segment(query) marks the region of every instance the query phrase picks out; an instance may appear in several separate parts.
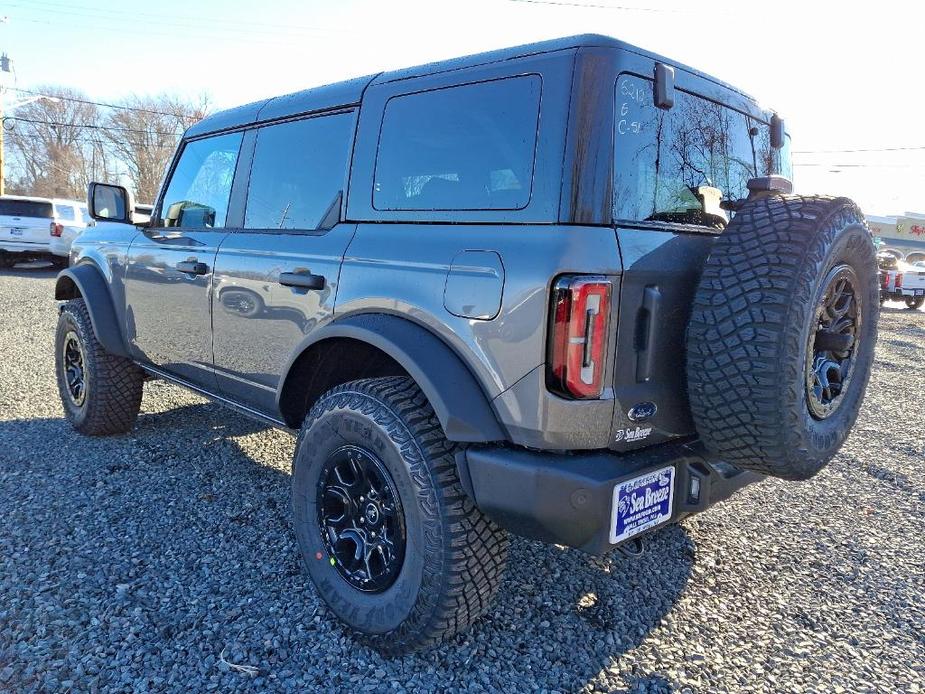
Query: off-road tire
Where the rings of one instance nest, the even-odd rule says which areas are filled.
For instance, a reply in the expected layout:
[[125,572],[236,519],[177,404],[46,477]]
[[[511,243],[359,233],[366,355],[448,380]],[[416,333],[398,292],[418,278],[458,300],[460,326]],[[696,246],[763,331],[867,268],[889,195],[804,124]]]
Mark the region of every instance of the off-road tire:
[[921,307],[925,301],[925,297],[905,297],[905,303],[907,308],[915,310]]
[[[502,579],[509,543],[508,534],[480,512],[461,487],[454,458],[460,446],[448,441],[427,399],[412,380],[403,376],[354,381],[334,388],[321,397],[306,416],[297,443],[293,467],[293,500],[296,534],[304,562],[320,596],[339,619],[352,629],[357,639],[387,655],[398,655],[436,644],[468,626],[487,610]],[[362,593],[336,570],[323,541],[316,496],[323,463],[332,452],[346,443],[373,451],[391,476],[403,509],[407,533],[404,560],[395,582],[381,594]]]
[[[773,195],[747,202],[717,239],[704,266],[687,331],[687,371],[688,393],[696,429],[709,450],[732,465],[785,479],[806,479],[817,473],[835,455],[856,420],[869,377],[877,332],[879,290],[875,248],[861,212],[850,200],[840,198]],[[844,386],[839,407],[822,420],[811,414],[807,386],[807,360],[818,305],[823,301],[824,280],[832,268],[848,266],[856,273],[861,320],[852,374]]]
[[[129,359],[109,353],[97,341],[84,299],[73,299],[63,304],[60,311],[55,339],[55,356],[57,383],[65,415],[75,429],[82,434],[96,436],[124,433],[131,429],[139,413],[143,390],[144,372]],[[82,403],[77,406],[69,393],[65,375],[63,354],[65,338],[70,333],[75,333],[82,349],[86,387],[86,394]]]

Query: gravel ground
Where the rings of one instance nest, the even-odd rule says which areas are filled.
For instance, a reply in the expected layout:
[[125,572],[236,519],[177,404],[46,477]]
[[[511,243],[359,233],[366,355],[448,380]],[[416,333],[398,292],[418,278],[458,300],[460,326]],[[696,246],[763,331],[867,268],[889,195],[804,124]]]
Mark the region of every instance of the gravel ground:
[[517,539],[496,610],[466,633],[436,650],[389,661],[353,643],[326,613],[299,564],[289,517],[289,474],[293,438],[263,427],[169,384],[149,383],[137,427],[131,435],[96,440],[79,437],[63,422],[53,376],[52,337],[56,315],[52,272],[19,269],[0,272],[0,689],[12,691],[153,691],[354,689],[688,692],[727,691],[918,692],[925,687],[925,428],[921,420],[925,378],[925,313],[885,307],[876,367],[860,421],[841,454],[811,483],[763,482],[704,514],[656,533],[644,557],[594,559],[577,552]]

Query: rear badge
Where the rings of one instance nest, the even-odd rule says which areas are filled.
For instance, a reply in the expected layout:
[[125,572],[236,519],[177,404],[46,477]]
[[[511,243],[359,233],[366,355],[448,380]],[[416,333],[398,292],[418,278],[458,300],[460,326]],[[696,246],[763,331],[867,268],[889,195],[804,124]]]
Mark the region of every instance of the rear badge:
[[651,427],[642,428],[644,427],[638,427],[617,430],[614,435],[614,443],[624,441],[628,443],[636,442],[646,438],[653,432]]
[[657,410],[656,404],[652,402],[641,402],[633,406],[628,413],[628,417],[631,421],[638,422],[647,420],[656,414]]

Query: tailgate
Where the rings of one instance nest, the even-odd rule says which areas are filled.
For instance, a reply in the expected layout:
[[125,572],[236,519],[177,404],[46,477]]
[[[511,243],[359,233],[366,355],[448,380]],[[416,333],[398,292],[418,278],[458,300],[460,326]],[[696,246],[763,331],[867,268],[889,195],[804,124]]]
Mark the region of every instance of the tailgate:
[[714,235],[710,233],[674,233],[670,231],[618,228],[616,232],[624,267],[620,291],[614,374],[615,407],[612,428],[611,449],[625,451],[695,434],[686,394],[687,384],[685,365],[685,332],[702,266],[712,246]]
[[6,215],[0,215],[0,242],[8,242],[23,244],[48,246],[50,237],[50,219],[31,217],[22,217]]

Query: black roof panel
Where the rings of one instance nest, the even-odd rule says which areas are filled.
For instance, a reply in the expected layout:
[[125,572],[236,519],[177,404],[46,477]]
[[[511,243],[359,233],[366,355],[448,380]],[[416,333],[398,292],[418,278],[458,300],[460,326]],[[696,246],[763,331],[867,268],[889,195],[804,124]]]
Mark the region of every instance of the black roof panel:
[[501,49],[348,80],[267,99],[216,113],[190,127],[185,133],[188,138],[212,132],[246,125],[259,121],[278,119],[325,109],[358,104],[361,100],[364,91],[369,85],[414,78],[425,75],[451,71],[533,55],[586,47],[603,47],[628,51],[666,63],[706,79],[752,99],[749,95],[730,85],[694,69],[611,37],[593,34],[585,34]]

